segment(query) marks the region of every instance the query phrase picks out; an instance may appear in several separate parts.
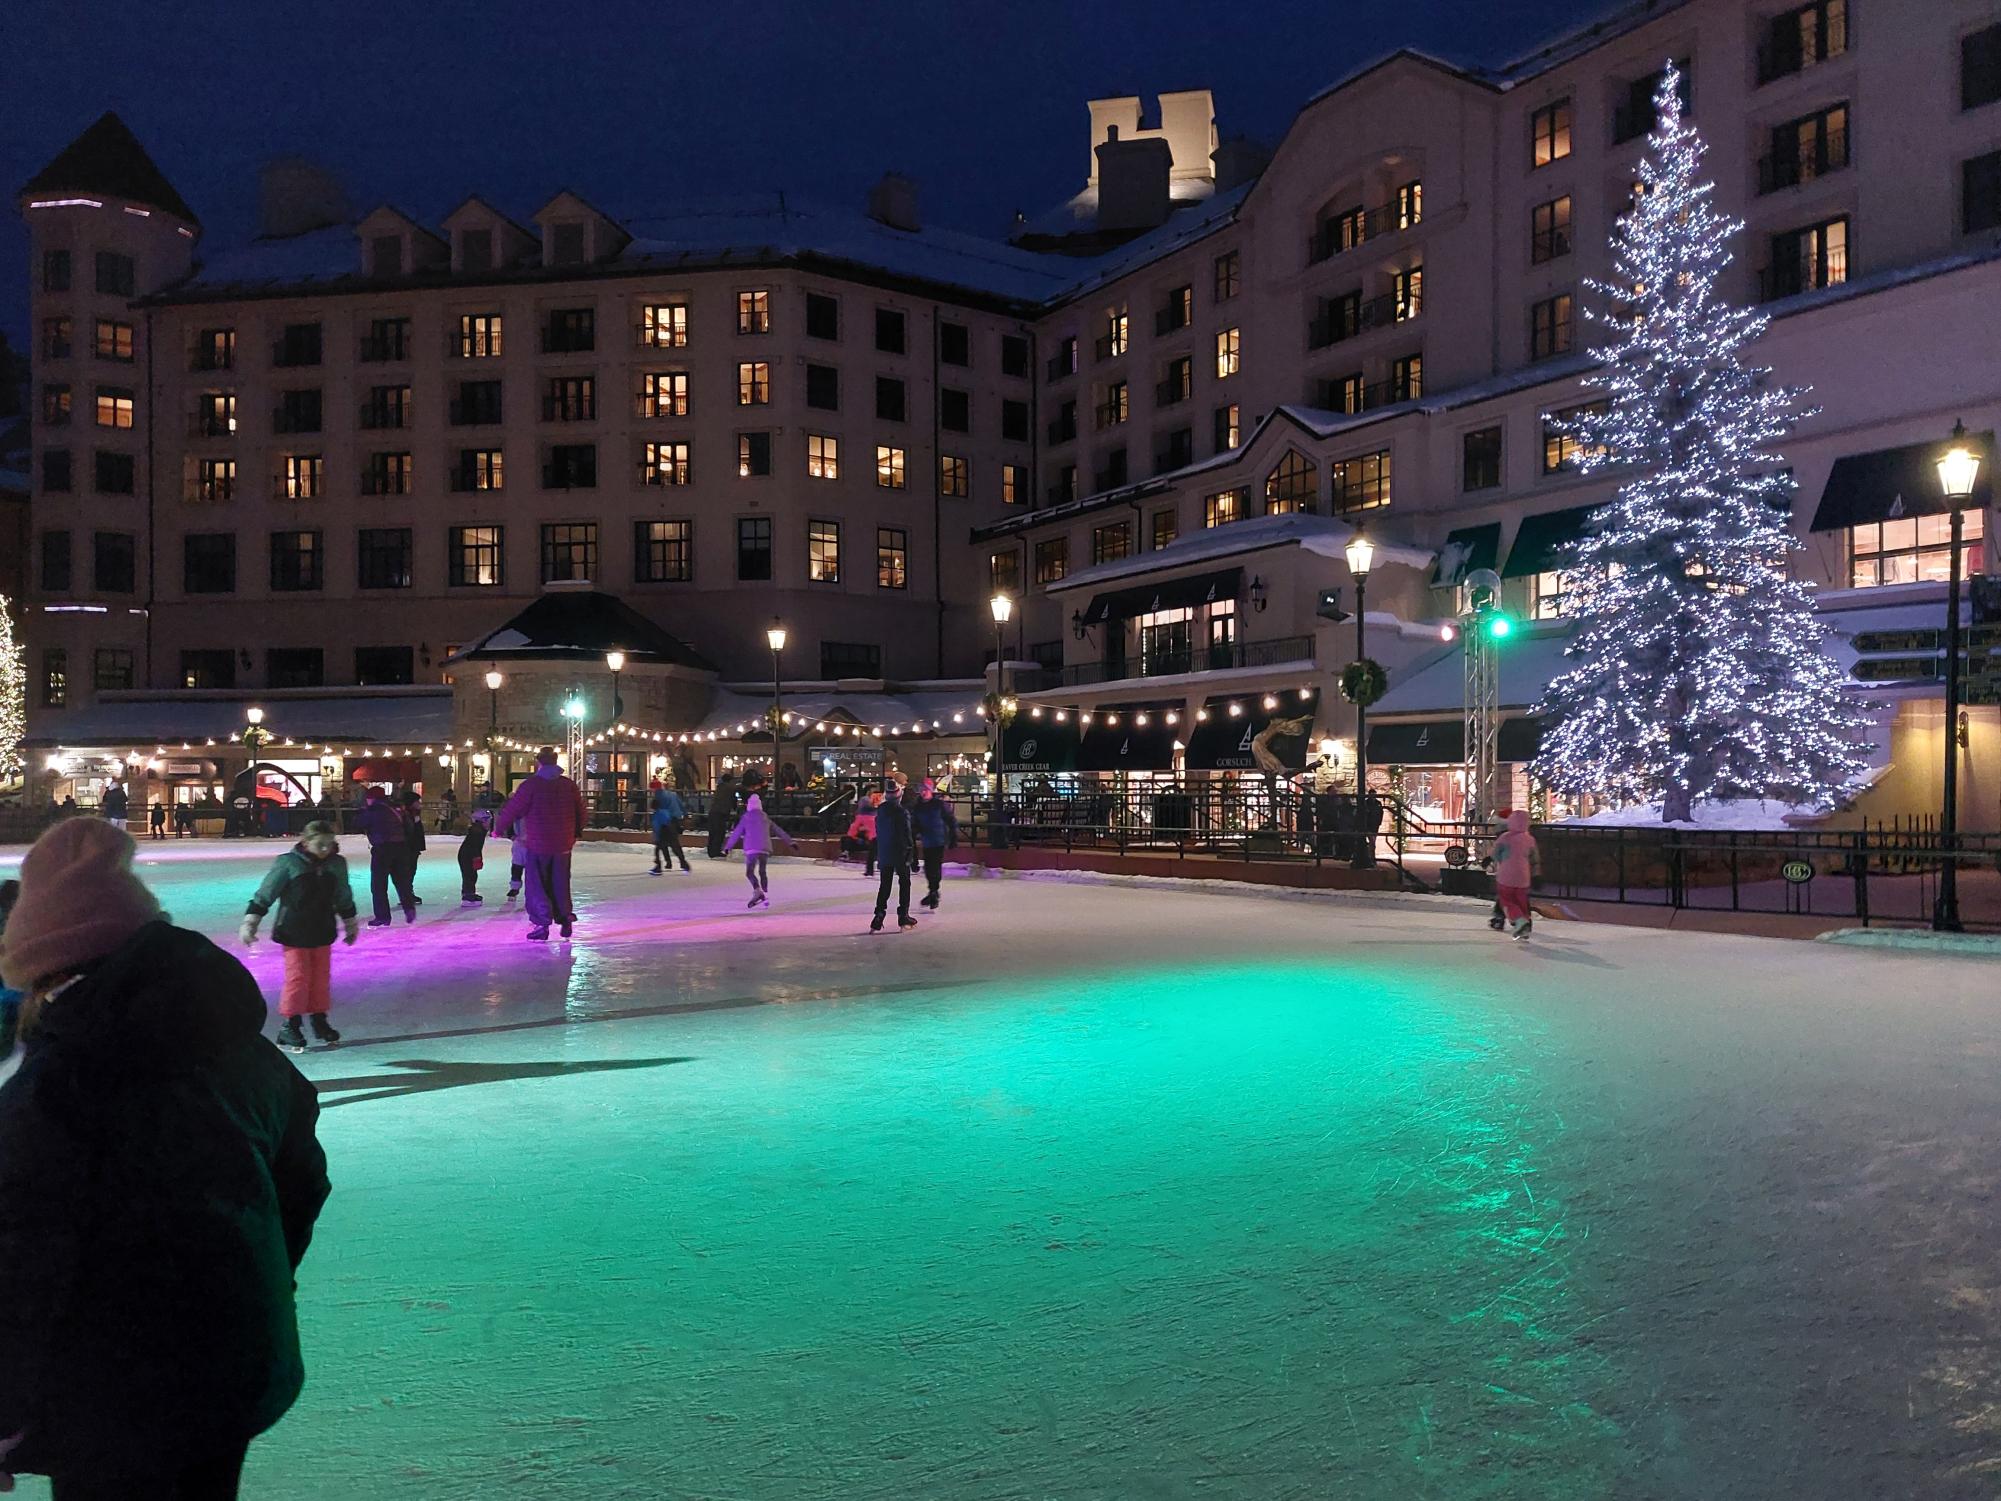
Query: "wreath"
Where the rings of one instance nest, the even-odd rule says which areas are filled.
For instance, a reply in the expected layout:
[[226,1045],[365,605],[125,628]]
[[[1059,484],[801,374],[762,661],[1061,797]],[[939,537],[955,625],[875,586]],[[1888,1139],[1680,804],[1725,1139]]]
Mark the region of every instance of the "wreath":
[[1340,693],[1349,702],[1365,707],[1378,701],[1388,689],[1386,670],[1375,659],[1364,658],[1347,665],[1342,671],[1340,681]]
[[982,707],[985,716],[988,720],[1004,727],[1011,723],[1016,714],[1017,704],[1013,698],[990,692],[983,698]]

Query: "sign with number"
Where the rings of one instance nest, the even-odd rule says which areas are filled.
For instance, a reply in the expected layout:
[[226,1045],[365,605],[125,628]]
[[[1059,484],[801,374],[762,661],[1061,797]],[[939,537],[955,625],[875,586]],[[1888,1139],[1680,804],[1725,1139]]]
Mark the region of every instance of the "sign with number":
[[1796,859],[1787,861],[1781,866],[1780,874],[1787,883],[1795,885],[1802,884],[1812,879],[1814,872],[1812,864],[1805,860]]
[[1455,868],[1465,867],[1469,861],[1469,853],[1466,847],[1462,845],[1455,844],[1446,846],[1443,852],[1443,857],[1446,865]]

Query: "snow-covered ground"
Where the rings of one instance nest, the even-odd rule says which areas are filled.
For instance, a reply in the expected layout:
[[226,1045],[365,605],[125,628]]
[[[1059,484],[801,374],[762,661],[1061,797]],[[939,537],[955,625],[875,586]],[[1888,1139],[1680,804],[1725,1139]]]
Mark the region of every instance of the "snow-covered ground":
[[[320,1085],[335,1189],[300,1281],[309,1388],[292,1414],[251,1451],[248,1497],[1363,1498],[1987,1496],[2001,1458],[2001,999],[1984,964],[1811,944],[1547,922],[1521,947],[1492,936],[1477,904],[997,879],[953,881],[943,915],[908,935],[864,936],[867,885],[853,869],[775,862],[776,909],[751,914],[734,865],[652,879],[637,848],[592,846],[579,857],[583,921],[575,944],[530,945],[488,871],[486,910],[461,912],[448,848],[425,857],[422,918],[335,953],[339,1050],[298,1060]],[[270,846],[171,846],[145,869],[178,920],[227,938]],[[262,944],[250,964],[273,990],[279,957]]]

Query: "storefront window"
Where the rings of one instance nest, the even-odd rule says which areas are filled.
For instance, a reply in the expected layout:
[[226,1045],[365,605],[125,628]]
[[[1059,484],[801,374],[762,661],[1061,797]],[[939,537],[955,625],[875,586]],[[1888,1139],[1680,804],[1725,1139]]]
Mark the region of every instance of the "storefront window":
[[[1854,587],[1947,580],[1950,569],[1950,517],[1942,514],[1895,520],[1854,528],[1850,532],[1851,582]],[[1963,513],[1962,547],[1962,577],[1981,569],[1985,511],[1971,508]]]
[[1169,674],[1189,671],[1194,613],[1189,607],[1153,611],[1138,617],[1141,675]]

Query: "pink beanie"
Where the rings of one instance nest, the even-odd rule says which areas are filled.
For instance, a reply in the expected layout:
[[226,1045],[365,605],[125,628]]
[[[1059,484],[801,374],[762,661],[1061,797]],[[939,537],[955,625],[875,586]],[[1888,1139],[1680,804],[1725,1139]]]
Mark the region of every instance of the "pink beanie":
[[21,868],[19,898],[0,939],[0,980],[24,991],[43,978],[75,970],[111,952],[161,912],[157,900],[131,870],[136,847],[128,834],[102,819],[83,816],[66,819],[45,831],[27,853]]

